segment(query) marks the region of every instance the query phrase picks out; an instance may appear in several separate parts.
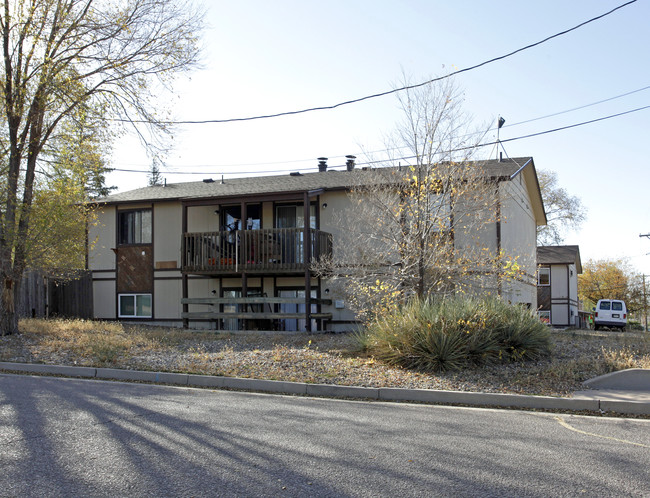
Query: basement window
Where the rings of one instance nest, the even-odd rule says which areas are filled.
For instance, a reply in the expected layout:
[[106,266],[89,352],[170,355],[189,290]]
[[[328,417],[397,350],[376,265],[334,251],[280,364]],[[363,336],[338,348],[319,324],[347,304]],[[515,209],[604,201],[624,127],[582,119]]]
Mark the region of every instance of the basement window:
[[538,313],[539,318],[542,322],[542,323],[550,325],[550,311],[546,310],[539,310]]
[[152,298],[151,294],[121,294],[118,296],[119,306],[119,318],[152,318]]

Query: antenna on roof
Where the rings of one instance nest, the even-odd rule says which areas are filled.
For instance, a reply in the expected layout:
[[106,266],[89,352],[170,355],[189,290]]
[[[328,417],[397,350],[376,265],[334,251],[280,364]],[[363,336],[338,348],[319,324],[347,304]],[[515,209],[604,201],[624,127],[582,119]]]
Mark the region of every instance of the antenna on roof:
[[501,161],[502,159],[502,155],[500,160],[499,156],[499,149],[500,141],[499,134],[500,130],[503,126],[504,125],[506,120],[501,116],[500,115],[498,119],[497,136],[496,146],[497,154],[497,160]]

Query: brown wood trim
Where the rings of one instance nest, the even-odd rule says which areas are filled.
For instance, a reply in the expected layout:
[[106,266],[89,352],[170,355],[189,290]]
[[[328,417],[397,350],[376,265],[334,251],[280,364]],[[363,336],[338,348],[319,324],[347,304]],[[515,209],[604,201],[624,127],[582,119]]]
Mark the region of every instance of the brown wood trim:
[[171,260],[169,261],[156,261],[155,264],[155,270],[172,270],[179,269],[178,266],[178,262],[175,260]]
[[327,319],[332,317],[332,313],[324,313],[320,314],[310,313],[303,313],[259,312],[183,312],[182,318],[192,320],[193,318],[214,319],[240,319],[244,320],[251,319],[322,319]]
[[[259,297],[236,297],[232,298],[224,297],[207,297],[205,298],[185,298],[181,300],[183,304],[197,305],[206,304],[204,305],[227,304],[302,304],[306,302],[304,298]],[[323,300],[316,298],[310,298],[310,304],[326,304],[331,305],[333,300],[329,299]]]
[[[187,299],[189,294],[188,276],[184,274],[181,278],[182,282],[182,299]],[[186,304],[182,304],[182,314],[189,312],[189,306]],[[183,328],[189,328],[189,322],[184,316],[182,322],[183,324]]]
[[232,203],[237,203],[247,199],[252,199],[256,202],[273,201],[300,201],[303,197],[303,191],[286,192],[259,194],[244,194],[224,196],[218,196],[201,199],[183,199],[182,204],[188,207]]

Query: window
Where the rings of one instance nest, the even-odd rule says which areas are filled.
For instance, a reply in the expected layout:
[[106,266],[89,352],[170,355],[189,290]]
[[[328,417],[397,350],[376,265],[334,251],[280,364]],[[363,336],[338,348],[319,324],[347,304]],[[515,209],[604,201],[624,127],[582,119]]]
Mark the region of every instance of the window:
[[119,318],[152,318],[152,298],[151,294],[119,294]]
[[150,244],[152,241],[152,213],[150,209],[145,210],[127,211],[118,213],[118,244],[124,245],[129,244]]
[[610,310],[611,308],[611,302],[609,301],[601,301],[600,306],[600,310]]
[[623,303],[619,301],[612,301],[612,310],[615,311],[622,311],[623,309]]
[[[276,228],[304,228],[304,207],[301,205],[286,205],[284,206],[276,206]],[[312,203],[310,206],[310,228],[316,229],[316,206]]]
[[538,271],[538,285],[541,286],[549,286],[550,284],[550,268],[539,268]]

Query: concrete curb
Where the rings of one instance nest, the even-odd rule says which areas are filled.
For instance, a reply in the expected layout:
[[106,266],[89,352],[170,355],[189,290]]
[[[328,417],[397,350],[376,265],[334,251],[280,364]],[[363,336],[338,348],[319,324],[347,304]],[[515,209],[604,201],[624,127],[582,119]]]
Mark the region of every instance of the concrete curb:
[[542,396],[427,390],[422,389],[376,388],[320,384],[312,384],[267,380],[184,374],[86,367],[0,362],[0,371],[31,373],[39,374],[112,380],[124,380],[187,386],[234,389],[270,393],[378,400],[387,401],[421,402],[435,404],[447,404],[509,408],[545,409],[549,410],[574,411],[612,412],[624,414],[643,414],[650,415],[650,402],[623,401],[600,399],[565,398]]

